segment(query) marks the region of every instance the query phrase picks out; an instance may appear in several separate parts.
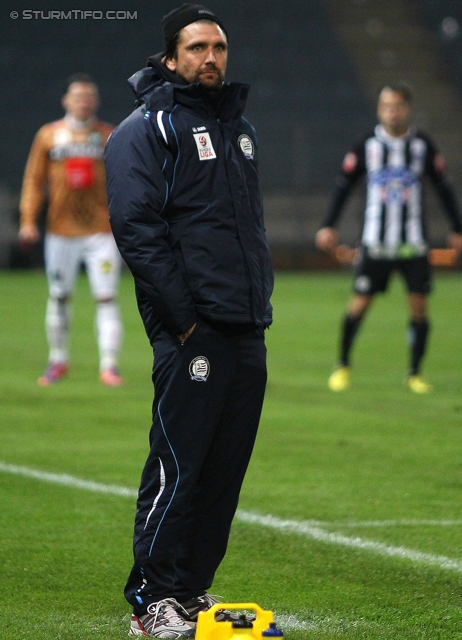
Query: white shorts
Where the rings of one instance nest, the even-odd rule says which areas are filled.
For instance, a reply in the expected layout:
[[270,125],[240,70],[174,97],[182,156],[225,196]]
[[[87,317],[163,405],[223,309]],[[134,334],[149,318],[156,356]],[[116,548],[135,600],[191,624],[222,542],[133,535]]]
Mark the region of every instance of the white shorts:
[[112,234],[108,233],[100,233],[77,237],[66,237],[47,233],[45,239],[45,263],[50,296],[60,298],[69,296],[73,292],[77,275],[81,264],[85,265],[92,294],[95,299],[113,298],[116,294],[121,265],[121,258]]

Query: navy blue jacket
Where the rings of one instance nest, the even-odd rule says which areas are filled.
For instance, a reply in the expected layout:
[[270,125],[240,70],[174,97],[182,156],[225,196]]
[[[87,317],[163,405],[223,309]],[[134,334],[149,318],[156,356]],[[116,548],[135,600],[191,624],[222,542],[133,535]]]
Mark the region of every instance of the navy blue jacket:
[[114,130],[106,147],[106,172],[111,226],[120,251],[135,279],[138,302],[148,335],[152,337],[162,327],[176,334],[183,334],[200,318],[220,323],[266,327],[272,322],[272,308],[269,301],[273,285],[273,277],[263,220],[262,200],[257,177],[257,143],[254,129],[242,116],[248,91],[248,85],[227,83],[217,95],[198,84],[184,84],[156,59],[150,58],[152,65],[136,73],[129,81],[142,104]]

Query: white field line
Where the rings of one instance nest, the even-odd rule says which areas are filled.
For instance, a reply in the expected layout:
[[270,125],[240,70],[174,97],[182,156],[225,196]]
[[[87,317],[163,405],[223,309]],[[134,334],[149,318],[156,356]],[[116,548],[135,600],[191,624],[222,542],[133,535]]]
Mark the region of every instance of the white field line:
[[330,617],[322,618],[317,616],[307,621],[302,620],[295,615],[289,614],[279,614],[274,611],[274,616],[277,626],[285,630],[308,630],[312,631],[323,630],[340,631],[350,627],[358,629],[363,629],[367,628],[370,632],[371,627],[379,628],[377,624],[364,622],[364,619],[354,620],[349,620],[336,615]]
[[319,522],[319,526],[324,526],[346,528],[368,528],[405,527],[432,526],[437,527],[441,527],[462,526],[462,520],[424,520],[401,519],[399,520],[365,521],[343,523],[339,522]]
[[84,480],[65,474],[58,474],[40,471],[30,468],[0,462],[0,471],[4,472],[28,477],[55,484],[59,484],[75,488],[87,490],[99,493],[103,493],[126,497],[137,497],[137,491],[127,488],[115,485],[108,485],[91,481]]
[[396,547],[373,541],[365,540],[358,537],[350,537],[336,533],[331,533],[309,523],[289,520],[283,520],[270,515],[265,516],[240,510],[236,514],[236,518],[243,522],[257,524],[280,531],[302,535],[318,541],[373,552],[383,556],[403,558],[423,564],[456,571],[462,573],[462,561],[454,560],[447,557],[425,553],[402,547]]
[[[294,533],[321,542],[358,549],[375,553],[382,556],[403,558],[418,563],[439,568],[452,570],[462,573],[462,561],[455,560],[444,556],[429,554],[402,547],[397,547],[356,537],[350,537],[337,533],[324,531],[317,522],[299,522],[291,520],[285,520],[269,515],[262,515],[238,509],[235,517],[239,521],[262,526],[286,533]],[[110,485],[84,480],[65,474],[58,474],[40,471],[26,467],[9,464],[0,461],[0,472],[10,473],[52,483],[95,492],[133,498],[137,496],[137,490],[115,485]],[[422,521],[422,525],[430,522],[435,524],[435,521]],[[449,521],[442,521],[446,527]],[[333,526],[327,523],[323,523],[323,526]],[[418,521],[406,521],[414,524]],[[452,521],[456,525],[461,521]],[[338,527],[348,526],[337,524]],[[383,521],[389,525],[390,521]],[[377,522],[372,526],[378,526]],[[367,523],[361,523],[364,527]]]

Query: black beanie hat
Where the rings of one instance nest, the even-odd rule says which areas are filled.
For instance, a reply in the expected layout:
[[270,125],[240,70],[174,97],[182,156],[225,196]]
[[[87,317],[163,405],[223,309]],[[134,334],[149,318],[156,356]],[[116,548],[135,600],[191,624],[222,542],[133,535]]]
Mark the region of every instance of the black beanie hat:
[[210,20],[218,24],[226,34],[226,30],[221,20],[214,12],[199,4],[183,3],[181,6],[171,11],[163,17],[161,24],[164,36],[166,49],[168,49],[170,43],[174,36],[184,27],[194,22],[205,19]]

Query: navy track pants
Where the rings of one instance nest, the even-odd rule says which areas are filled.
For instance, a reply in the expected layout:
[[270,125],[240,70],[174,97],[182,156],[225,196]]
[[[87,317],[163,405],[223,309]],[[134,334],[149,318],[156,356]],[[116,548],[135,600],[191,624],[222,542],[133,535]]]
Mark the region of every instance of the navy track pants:
[[216,330],[203,321],[199,321],[193,333],[183,345],[173,336],[163,331],[154,340],[154,358],[153,379],[155,390],[149,454],[142,476],[138,498],[134,537],[134,564],[125,589],[125,596],[138,615],[142,615],[150,603],[168,597],[174,597],[181,601],[203,594],[211,585],[217,568],[225,554],[232,520],[237,507],[240,490],[253,448],[261,412],[266,384],[266,350],[263,330],[257,329],[241,335],[226,335]]

